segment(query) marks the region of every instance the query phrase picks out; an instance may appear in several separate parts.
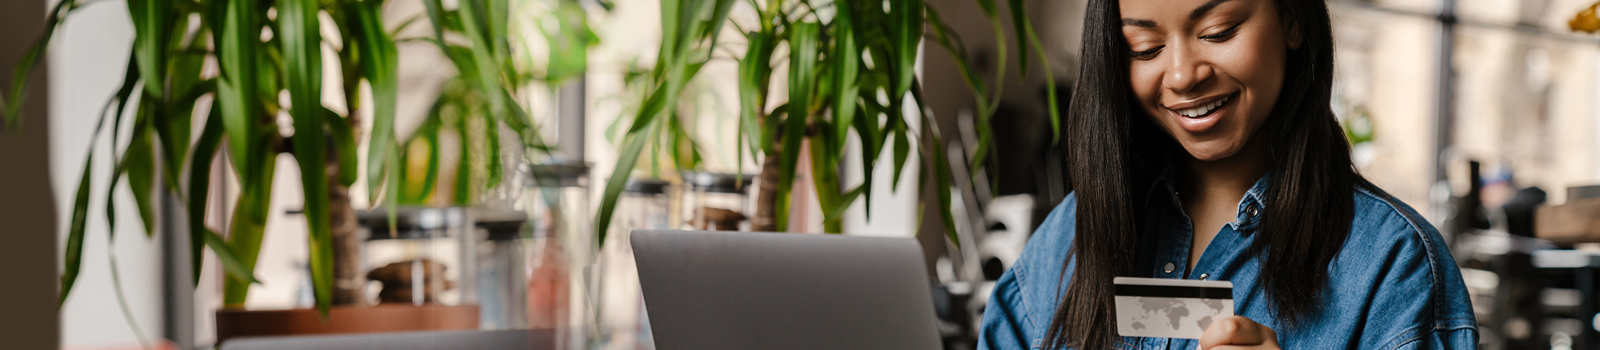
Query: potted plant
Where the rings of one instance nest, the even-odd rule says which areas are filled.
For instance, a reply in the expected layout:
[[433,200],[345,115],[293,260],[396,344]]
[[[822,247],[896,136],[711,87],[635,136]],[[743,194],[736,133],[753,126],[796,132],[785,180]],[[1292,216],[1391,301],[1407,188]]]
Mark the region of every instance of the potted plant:
[[[309,266],[317,313],[326,318],[333,306],[363,304],[364,271],[360,271],[356,217],[348,194],[362,167],[357,140],[367,141],[366,178],[372,202],[392,208],[401,200],[400,144],[395,134],[395,113],[398,91],[397,43],[406,42],[433,43],[451,61],[459,73],[436,101],[426,123],[438,124],[441,106],[458,106],[480,121],[462,135],[484,133],[496,140],[499,126],[507,125],[530,153],[546,150],[530,117],[514,97],[520,88],[537,81],[557,82],[585,69],[582,52],[594,42],[583,21],[582,10],[565,2],[548,14],[564,30],[545,33],[551,43],[563,45],[541,71],[525,60],[507,32],[516,26],[510,0],[464,0],[447,9],[441,0],[422,0],[433,36],[397,40],[394,35],[417,18],[393,26],[383,18],[385,0],[128,0],[129,13],[135,27],[134,44],[122,86],[101,115],[91,143],[107,139],[116,146],[106,162],[114,163],[108,197],[124,179],[135,199],[147,236],[155,231],[155,181],[185,202],[196,282],[205,247],[215,252],[227,273],[224,285],[224,308],[241,308],[255,279],[253,275],[267,221],[277,156],[290,156],[298,162],[309,232]],[[75,193],[58,302],[64,302],[78,276],[91,195],[92,167],[85,167]],[[240,191],[224,236],[204,225],[211,180],[210,166],[219,153],[227,159]],[[462,176],[456,192],[468,197],[499,181],[499,158],[466,157],[461,172],[482,169],[480,175]],[[43,55],[53,32],[85,0],[63,0],[50,11],[45,33],[37,40],[17,69],[26,73]],[[0,99],[5,124],[15,130],[27,74],[18,74],[8,98]],[[341,74],[342,86],[325,86],[322,76],[326,67]],[[293,119],[292,130],[281,130],[275,120],[282,113]],[[363,135],[361,116],[370,108],[373,127]],[[333,47],[338,60],[324,62],[323,47]],[[343,107],[323,105],[324,96],[337,96]],[[198,102],[207,95],[216,102],[204,111]],[[361,99],[362,81],[368,82],[371,99]],[[119,139],[123,127],[132,128],[130,137]],[[500,143],[464,138],[484,143],[497,150]],[[96,155],[91,151],[84,162],[93,163]],[[202,130],[198,139],[189,136],[194,129]],[[411,140],[430,138],[425,132]],[[108,219],[116,208],[107,207]]]
[[[746,39],[743,55],[737,57],[740,103],[738,142],[740,163],[745,155],[760,159],[757,206],[752,219],[756,231],[787,231],[790,199],[800,161],[808,161],[826,232],[841,232],[841,215],[860,197],[871,203],[871,180],[847,189],[835,175],[846,154],[845,142],[853,133],[861,142],[860,167],[869,174],[880,165],[879,153],[891,148],[894,186],[905,171],[907,160],[913,153],[926,160],[917,171],[920,177],[937,185],[939,211],[954,243],[954,221],[950,211],[952,175],[939,130],[923,106],[920,82],[916,79],[913,65],[925,35],[951,55],[981,108],[977,108],[979,142],[971,164],[983,164],[990,151],[989,117],[999,105],[1004,75],[996,76],[992,86],[975,72],[960,39],[944,24],[937,11],[922,0],[891,0],[883,2],[786,0],[748,1],[759,22],[739,27]],[[605,190],[596,220],[599,239],[604,240],[617,199],[646,145],[673,150],[684,142],[677,109],[671,107],[704,64],[713,59],[723,27],[738,2],[730,0],[662,0],[662,47],[635,115],[629,118],[619,146],[619,158]],[[1055,80],[1021,0],[1008,1],[1022,69],[1026,73],[1030,56],[1037,58],[1037,68],[1051,81]],[[975,0],[995,32],[1000,73],[1005,72],[1006,32],[994,0]],[[787,75],[787,98],[775,104],[767,103],[773,76]],[[1059,128],[1053,84],[1047,84],[1052,128]],[[910,126],[908,118],[922,117],[921,131]],[[906,103],[925,113],[904,114]],[[787,57],[774,57],[780,46],[787,46]],[[786,60],[787,71],[773,69]],[[670,157],[684,156],[685,152],[669,151]],[[819,14],[826,7],[832,16]]]

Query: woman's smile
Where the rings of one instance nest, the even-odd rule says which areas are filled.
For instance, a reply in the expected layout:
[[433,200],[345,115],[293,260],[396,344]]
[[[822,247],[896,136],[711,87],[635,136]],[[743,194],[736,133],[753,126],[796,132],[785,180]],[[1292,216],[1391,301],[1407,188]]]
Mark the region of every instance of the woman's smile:
[[1164,106],[1168,116],[1174,119],[1181,128],[1190,133],[1201,134],[1213,129],[1220,121],[1227,117],[1238,92],[1221,95],[1217,95],[1185,101]]

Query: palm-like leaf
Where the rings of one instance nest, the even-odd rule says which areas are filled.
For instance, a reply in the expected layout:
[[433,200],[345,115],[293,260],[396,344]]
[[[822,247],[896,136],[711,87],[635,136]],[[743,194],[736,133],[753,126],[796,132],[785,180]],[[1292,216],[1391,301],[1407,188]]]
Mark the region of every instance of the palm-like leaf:
[[[847,188],[837,176],[848,136],[854,133],[861,143],[861,167],[869,173],[878,167],[881,153],[891,151],[895,190],[913,153],[926,160],[917,171],[925,181],[939,187],[938,213],[951,233],[955,230],[950,208],[953,176],[942,138],[926,113],[918,113],[923,120],[908,120],[907,109],[924,110],[914,67],[927,27],[933,30],[928,38],[951,54],[980,106],[976,123],[979,136],[976,153],[961,158],[980,165],[991,150],[992,137],[987,119],[999,105],[1004,75],[991,82],[976,74],[958,37],[945,26],[938,13],[922,0],[890,0],[886,3],[835,1],[821,4],[805,0],[775,0],[751,3],[760,25],[743,34],[748,44],[738,62],[740,163],[746,150],[770,165],[763,168],[776,173],[776,184],[763,184],[758,205],[775,207],[769,210],[756,209],[758,226],[764,213],[772,215],[770,229],[786,230],[792,185],[801,162],[800,148],[808,143],[813,185],[824,214],[824,230],[838,233],[844,208],[863,198],[870,203],[874,180]],[[595,224],[603,241],[617,196],[638,157],[635,150],[658,132],[656,118],[673,115],[667,101],[675,101],[681,84],[694,77],[684,69],[705,62],[687,52],[709,52],[716,43],[717,25],[727,20],[728,4],[706,0],[662,0],[663,44],[638,113],[623,138],[623,150],[603,198]],[[1045,73],[1047,81],[1054,81],[1021,0],[1007,0],[1020,53],[1025,57],[1036,57],[1038,63],[1021,58],[1023,71],[1036,66]],[[787,101],[774,108],[767,107],[768,84],[774,74],[786,74],[789,83]],[[990,22],[999,45],[1006,44],[1006,35],[995,0],[974,0]],[[788,71],[773,71],[771,59],[775,47],[788,46]],[[814,8],[832,6],[832,18],[810,16]],[[1049,99],[1053,128],[1058,128],[1053,93]],[[908,127],[914,122],[927,126],[923,131]]]
[[[358,160],[355,110],[364,103],[356,97],[359,80],[365,79],[372,88],[374,120],[366,163],[373,202],[393,205],[414,194],[403,190],[405,156],[393,128],[398,92],[398,53],[382,17],[384,0],[222,0],[190,2],[127,0],[136,38],[122,87],[107,105],[91,144],[108,134],[114,150],[106,159],[112,164],[110,192],[124,181],[133,193],[146,234],[154,232],[154,201],[158,180],[185,201],[196,279],[204,248],[215,251],[228,275],[224,285],[224,305],[242,307],[250,287],[270,211],[276,159],[281,152],[293,156],[299,165],[310,239],[310,262],[317,305],[324,313],[330,305],[333,268],[329,200],[330,188],[356,183]],[[528,115],[511,97],[525,79],[515,72],[507,32],[513,24],[508,0],[464,0],[458,9],[445,9],[439,0],[425,0],[437,43],[457,65],[467,86],[446,103],[489,121],[481,132],[496,138],[498,122],[511,126],[530,149],[545,149]],[[28,75],[43,54],[55,30],[81,2],[77,0],[65,0],[51,9],[45,33],[31,46],[17,68],[9,94],[0,99],[0,119],[9,130],[17,126]],[[86,165],[75,194],[61,283],[60,301],[67,300],[80,270],[94,172]],[[241,190],[224,239],[205,225],[213,158],[225,152]],[[321,106],[324,42],[341,43],[339,59],[349,114],[340,115]],[[209,94],[216,103],[205,113],[199,139],[190,140],[196,102]],[[429,181],[436,175],[438,123],[425,123],[422,138],[431,141]],[[285,140],[273,119],[281,109],[293,118],[294,135]],[[499,158],[489,157],[483,167],[491,185],[499,180]],[[324,38],[322,18],[331,18],[341,38]],[[560,70],[583,71],[582,57],[563,61]],[[446,31],[470,38],[465,46],[445,42]],[[109,200],[104,214],[114,228],[117,210]],[[588,31],[580,13],[563,21]],[[575,42],[581,51],[594,43],[592,35]],[[287,110],[277,104],[280,93],[290,96]],[[132,128],[127,139],[119,140],[124,124]],[[203,69],[209,59],[215,61],[216,71]],[[327,176],[329,163],[338,168],[334,177]],[[97,158],[91,152],[84,160],[90,165]]]

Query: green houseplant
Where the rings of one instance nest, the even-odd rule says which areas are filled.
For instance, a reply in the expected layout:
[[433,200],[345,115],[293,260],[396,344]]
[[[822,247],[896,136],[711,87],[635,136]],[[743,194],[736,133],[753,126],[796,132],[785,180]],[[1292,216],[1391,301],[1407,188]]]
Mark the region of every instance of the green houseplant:
[[[557,21],[559,30],[543,32],[555,50],[541,68],[512,39],[519,20],[511,0],[461,0],[451,9],[439,0],[421,0],[427,13],[390,27],[383,17],[385,0],[127,0],[135,31],[133,48],[121,87],[104,109],[90,142],[113,142],[110,196],[124,179],[133,194],[147,235],[154,235],[156,183],[185,202],[196,282],[204,248],[215,252],[227,272],[224,287],[224,306],[241,308],[249,291],[267,220],[277,156],[291,156],[298,162],[309,232],[309,263],[317,309],[325,316],[331,305],[360,303],[360,284],[340,282],[360,278],[356,226],[348,191],[359,175],[358,139],[369,143],[365,163],[371,203],[392,207],[420,190],[402,191],[401,146],[395,133],[398,64],[397,45],[409,42],[432,43],[458,70],[424,121],[424,130],[406,142],[436,138],[445,107],[461,110],[447,118],[476,120],[471,129],[462,127],[463,142],[482,142],[496,151],[500,144],[466,134],[498,137],[498,127],[507,125],[530,153],[546,150],[527,111],[514,97],[523,86],[536,82],[558,82],[586,69],[583,51],[595,42],[578,7],[565,0],[537,19]],[[91,194],[92,167],[85,167],[75,192],[58,302],[64,302],[78,276]],[[227,158],[241,191],[233,207],[225,238],[204,224],[212,163],[219,153]],[[462,201],[500,181],[500,158],[464,157],[456,190]],[[43,55],[55,29],[86,1],[63,0],[50,11],[45,33],[32,45],[16,71],[27,73]],[[10,129],[16,127],[27,75],[17,74],[0,115]],[[422,18],[432,25],[432,36],[396,39],[394,34]],[[341,75],[342,86],[323,86],[325,69]],[[282,113],[293,119],[292,130],[281,130],[275,120]],[[363,109],[370,109],[372,129],[361,136]],[[324,95],[338,96],[344,108],[323,106]],[[114,231],[116,210],[109,200],[105,213]],[[337,61],[323,61],[325,47],[336,52]],[[207,96],[216,101],[206,110],[198,101]],[[118,137],[124,127],[131,128],[131,137]],[[429,164],[437,164],[437,152],[429,152]],[[96,161],[92,146],[85,163]],[[364,89],[370,90],[371,100],[360,98]]]
[[[891,149],[895,185],[903,174],[909,157],[914,153],[927,160],[917,171],[922,179],[938,184],[938,211],[954,239],[954,221],[950,211],[952,174],[939,132],[924,106],[913,66],[925,35],[954,58],[963,78],[980,104],[976,126],[980,138],[972,164],[981,164],[990,151],[989,118],[998,106],[1004,77],[1002,73],[991,85],[974,71],[961,41],[943,22],[938,12],[920,0],[857,1],[749,0],[747,9],[755,11],[759,22],[750,28],[739,27],[746,40],[742,56],[737,56],[740,99],[738,156],[758,157],[762,166],[753,223],[757,231],[786,231],[789,225],[787,215],[802,147],[808,147],[813,182],[824,216],[825,231],[838,234],[844,209],[861,197],[870,203],[873,180],[846,189],[835,175],[847,152],[845,143],[853,135],[861,141],[861,167],[868,175],[880,164],[879,154]],[[639,157],[648,145],[672,149],[682,138],[678,111],[670,106],[718,49],[720,34],[738,0],[662,0],[662,45],[641,103],[621,139],[618,162],[604,192],[596,221],[599,239],[603,241],[619,194]],[[1026,73],[1031,55],[1048,81],[1054,79],[1021,0],[1008,0],[1021,68]],[[998,45],[1000,72],[1005,72],[1006,34],[995,0],[974,0],[992,26]],[[767,103],[774,75],[787,76],[786,101],[772,106]],[[1051,128],[1059,129],[1053,90],[1049,95]],[[911,106],[925,113],[903,114],[909,94]],[[911,126],[909,118],[922,118],[920,131]],[[693,152],[672,152],[673,157],[693,156]],[[774,67],[786,61],[786,72]],[[782,57],[779,47],[787,47],[787,57]]]

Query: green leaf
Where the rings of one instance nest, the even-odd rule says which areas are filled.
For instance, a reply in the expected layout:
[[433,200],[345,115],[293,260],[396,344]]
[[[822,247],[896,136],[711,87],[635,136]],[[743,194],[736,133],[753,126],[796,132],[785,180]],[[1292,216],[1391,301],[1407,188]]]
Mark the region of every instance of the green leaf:
[[471,114],[466,114],[456,120],[455,128],[462,143],[458,150],[458,162],[456,168],[457,172],[454,178],[453,197],[453,204],[460,206],[468,206],[472,205],[475,177],[474,170],[476,158],[467,142],[473,139],[470,135],[468,124],[468,120]]
[[[222,35],[214,36],[218,64],[221,72],[217,100],[221,106],[221,121],[233,169],[238,179],[240,191],[232,212],[228,239],[238,260],[249,270],[253,270],[259,255],[266,223],[269,216],[273,180],[275,176],[276,154],[272,148],[277,139],[277,131],[274,125],[262,123],[269,106],[277,102],[281,56],[275,47],[262,44],[260,37],[263,30],[262,2],[255,0],[229,0],[221,12]],[[242,307],[250,288],[248,281],[230,277],[224,280],[224,306]],[[274,40],[283,41],[285,32],[274,30]],[[283,21],[285,13],[280,9],[278,18]]]
[[[1028,68],[1030,45],[1030,40],[1027,40],[1027,32],[1031,30],[1032,25],[1025,8],[1025,4],[1023,0],[1008,0],[1008,9],[1012,16],[1012,22],[1017,40],[1018,48],[1019,73],[1026,76]],[[1039,46],[1031,46],[1034,48],[1039,48]]]
[[446,19],[446,12],[443,7],[441,0],[422,0],[426,13],[429,17],[434,36],[433,42],[440,46],[441,50],[448,53],[449,51],[444,40],[444,35],[445,27],[448,22]]
[[333,276],[329,197],[329,185],[324,166],[327,157],[324,114],[320,103],[322,82],[321,42],[318,0],[279,0],[278,5],[278,32],[285,61],[285,74],[290,97],[295,134],[292,139],[293,150],[299,165],[305,201],[305,213],[309,229],[309,262],[317,307],[325,318],[331,301]]
[[[480,0],[486,2],[488,11],[484,14],[488,21],[488,38],[492,43],[491,49],[497,58],[509,57],[510,53],[508,38],[509,38],[508,31],[511,13],[509,0]],[[505,64],[510,62],[497,59],[497,63]],[[479,0],[469,0],[465,2],[481,1]]]
[[[721,33],[721,29],[724,24],[729,22],[727,19],[735,2],[734,0],[716,0],[712,5],[711,15],[706,21],[706,35],[709,35],[708,48],[714,48]],[[705,60],[709,60],[711,55],[711,50],[707,50]]]
[[[203,249],[207,246],[211,247],[232,279],[243,281],[243,285],[258,283],[252,273],[254,256],[250,265],[243,263],[230,246],[204,225],[208,192],[209,192],[211,164],[223,135],[221,105],[213,105],[199,140],[196,143],[189,170],[189,188],[187,204],[190,235],[193,283],[198,283],[203,262]],[[242,196],[241,200],[251,200]]]
[[158,101],[163,98],[166,61],[166,52],[169,27],[170,1],[158,0],[128,0],[128,9],[135,28],[134,51],[142,76],[150,78],[145,85],[145,94]]
[[482,155],[488,163],[485,170],[487,171],[487,182],[484,188],[493,188],[498,186],[503,179],[504,166],[500,140],[499,124],[491,122],[482,123],[484,135],[482,141],[487,147],[487,152]]
[[[132,193],[147,237],[153,237],[155,233],[155,208],[153,202],[155,179],[155,166],[154,147],[152,143],[153,132],[147,123],[145,126],[135,129],[129,145],[124,156],[122,167],[126,174],[129,189]],[[148,108],[151,104],[141,103],[141,108]]]
[[903,121],[896,120],[893,132],[894,139],[893,144],[894,170],[892,191],[898,192],[898,185],[901,181],[903,170],[909,157],[910,150],[909,139],[911,135]]
[[1048,110],[1050,117],[1052,136],[1052,144],[1059,142],[1060,136],[1060,125],[1061,121],[1058,101],[1057,86],[1053,71],[1045,51],[1031,22],[1026,27],[1027,41],[1031,43],[1034,49],[1034,53],[1038,55],[1040,66],[1045,75]]
[[417,15],[414,15],[403,20],[393,28],[386,31],[390,37],[398,36],[399,33],[407,29],[412,25],[427,17],[426,14],[421,14]]
[[[553,85],[560,85],[569,78],[583,74],[587,69],[588,49],[598,43],[599,39],[589,27],[586,14],[580,5],[575,1],[562,0],[557,2],[555,9],[542,20],[554,22],[552,26],[536,26],[549,44],[546,71],[546,81]],[[545,29],[553,26],[554,30]]]
[[683,34],[691,21],[684,16],[685,11],[692,15],[698,7],[699,0],[660,0],[660,6],[662,33],[662,44],[658,57],[658,61],[672,61],[677,55],[677,51],[684,46],[683,42],[688,40],[688,35]]
[[[460,9],[466,36],[470,39],[469,54],[471,65],[476,68],[470,70],[477,74],[463,74],[464,78],[476,83],[478,89],[488,97],[491,111],[490,115],[497,118],[509,114],[513,102],[505,95],[500,83],[500,74],[492,41],[496,38],[492,32],[494,25],[489,18],[494,16],[485,12],[491,11],[482,0],[465,0],[460,2]],[[513,128],[517,128],[517,124],[512,123]],[[519,133],[528,132],[519,129]],[[461,62],[456,63],[461,67]]]
[[797,168],[801,146],[806,130],[806,122],[810,114],[809,105],[814,88],[820,25],[814,22],[796,23],[791,30],[789,39],[791,50],[789,78],[789,110],[783,128],[782,147],[779,151],[780,155],[780,169],[777,196],[778,202],[776,226],[780,231],[786,231],[788,226],[787,217],[789,197]]
[[986,17],[992,17],[996,16],[997,7],[994,0],[975,0],[979,7]]
[[[217,100],[222,106],[222,120],[234,169],[241,177],[250,178],[262,173],[253,166],[262,162],[251,160],[257,158],[264,150],[257,149],[258,144],[252,137],[257,133],[261,110],[258,76],[272,81],[272,76],[258,75],[261,71],[257,66],[259,57],[261,25],[257,21],[254,0],[232,0],[227,2],[222,27],[222,35],[217,36],[219,50],[217,54],[221,75]],[[253,182],[243,178],[240,182]]]
[[212,249],[219,259],[228,275],[232,278],[237,279],[249,284],[256,284],[261,282],[253,275],[253,267],[250,267],[243,263],[237,255],[233,252],[233,248],[222,238],[214,232],[207,229],[202,229],[204,244]]
[[376,190],[385,184],[384,178],[396,169],[389,156],[395,146],[395,120],[398,92],[398,57],[396,45],[388,33],[383,28],[382,1],[344,2],[347,16],[352,17],[352,34],[362,53],[360,62],[364,78],[368,81],[373,97],[373,123],[369,143],[367,170],[367,185],[369,189],[369,202],[378,203],[378,195],[384,192],[386,197],[396,197],[398,193]]
[[833,158],[838,153],[829,153],[826,143],[813,139],[810,145],[811,177],[820,208],[828,208],[829,212],[824,212],[824,233],[841,233],[842,225],[838,217],[828,216],[837,206],[848,206],[848,203],[840,203],[838,163]]
[[894,58],[887,63],[893,64],[896,75],[896,80],[894,92],[889,98],[896,100],[901,99],[910,90],[912,81],[915,75],[914,66],[923,31],[923,5],[922,0],[890,0],[890,16],[891,28],[890,32]]
[[[91,176],[92,176],[94,152],[102,131],[108,118],[117,124],[126,101],[130,98],[139,79],[139,75],[134,58],[130,57],[125,70],[124,80],[117,94],[104,105],[90,139],[89,150],[74,201],[74,206],[64,256],[64,264],[58,301],[58,307],[65,302],[72,289],[81,268],[82,247],[86,229]],[[111,142],[115,143],[115,136],[117,132],[113,130]],[[118,166],[113,163],[113,170]],[[111,106],[117,106],[114,111]],[[108,222],[114,220],[108,217]],[[115,156],[111,158],[115,163]]]
[[[228,241],[233,253],[245,271],[253,271],[259,255],[264,236],[264,232],[271,208],[270,204],[276,163],[273,158],[255,159],[262,162],[251,167],[262,169],[261,176],[242,177],[252,182],[240,182],[241,191],[234,208]],[[233,276],[224,279],[224,306],[229,307],[242,307],[247,298],[250,286],[250,282]]]
[[641,105],[627,133],[631,135],[641,132],[648,127],[656,116],[665,110],[670,101],[675,102],[676,98],[669,98],[667,94],[672,93],[665,87],[658,87],[651,92]]
[[[975,85],[971,86],[978,97],[977,101],[989,101],[980,103],[984,107],[977,109],[977,119],[974,124],[979,138],[973,156],[970,160],[970,173],[975,175],[983,171],[986,161],[992,150],[992,125],[991,118],[1000,105],[1006,84],[1008,57],[1007,41],[1001,19],[996,15],[993,0],[980,0],[981,5],[985,7],[985,14],[991,24],[991,30],[995,38],[996,66],[995,71],[999,72],[995,77],[992,91],[982,91]],[[956,59],[965,61],[964,55]],[[1019,36],[1017,41],[1024,42],[1023,38]],[[990,97],[984,98],[984,93]],[[1027,56],[1025,51],[1022,56]]]
[[[157,132],[162,152],[163,176],[171,192],[178,193],[183,188],[180,180],[185,160],[188,156],[193,119],[197,99],[207,94],[214,94],[217,90],[217,79],[201,76],[208,57],[206,39],[210,30],[202,25],[186,45],[182,43],[184,33],[180,30],[173,30],[169,40],[173,45],[175,50],[185,50],[199,52],[199,54],[178,54],[168,60],[169,64],[168,73],[171,79],[169,83],[170,98],[161,108],[163,112],[157,115]],[[177,25],[187,29],[191,21],[189,16],[180,16]]]
[[[76,0],[60,0],[50,11],[45,24],[43,33],[30,45],[13,71],[9,97],[0,98],[0,105],[4,105],[4,110],[0,112],[0,117],[6,125],[14,130],[20,130],[21,110],[26,99],[27,85],[32,71],[46,52],[51,38],[69,13],[80,4]],[[63,288],[63,299],[67,290]]]
[[203,249],[206,238],[202,235],[210,230],[204,225],[210,184],[210,172],[212,163],[223,134],[222,125],[221,106],[214,104],[200,136],[195,145],[188,172],[189,188],[187,194],[187,204],[191,251],[192,283],[198,284],[203,261]]
[[602,246],[607,236],[613,213],[617,205],[622,191],[625,187],[627,180],[635,167],[637,161],[644,147],[649,139],[641,135],[648,135],[654,132],[656,127],[652,124],[646,128],[644,134],[638,134],[630,133],[630,137],[626,139],[626,143],[622,148],[611,176],[608,180],[601,198],[602,203],[594,223],[597,234],[597,246]]
[[664,122],[667,129],[663,136],[667,139],[665,145],[670,148],[670,155],[674,162],[673,166],[679,169],[697,169],[702,159],[698,145],[683,126],[684,120],[675,115]]
[[771,33],[763,31],[754,31],[747,34],[747,52],[739,61],[739,72],[741,115],[741,136],[747,136],[752,139],[750,153],[754,155],[763,153],[771,148],[770,140],[761,139],[763,125],[761,121],[770,80],[772,69],[770,65],[771,56],[775,47]]
[[[177,193],[182,187],[178,180],[190,145],[190,136],[192,124],[192,116],[195,105],[194,101],[184,96],[178,100],[160,107],[161,112],[155,115],[156,127],[153,128],[162,153],[161,163],[164,167],[162,175],[170,192]],[[214,91],[214,81],[208,80],[196,87]]]
[[[926,183],[929,176],[934,177],[939,208],[939,213],[945,226],[947,236],[957,247],[961,245],[953,215],[951,193],[954,190],[949,158],[945,150],[946,145],[941,141],[936,121],[928,113],[922,113],[924,141],[918,143],[924,148],[924,153],[933,158],[931,164],[924,165],[922,173],[922,180],[918,183]],[[920,89],[912,89],[912,95],[918,105],[925,105]]]
[[825,219],[825,225],[829,225],[830,222],[836,226],[843,219],[843,215],[850,206],[869,189],[865,186],[859,186],[847,192],[836,202],[834,206],[828,208],[824,215]]
[[334,112],[325,108],[321,108],[322,117],[333,141],[335,154],[338,158],[338,180],[340,184],[347,187],[353,185],[359,176],[358,161],[358,151],[353,128],[350,121],[339,116]]
[[[387,212],[389,227],[391,227],[391,236],[393,236],[395,228],[397,228],[397,214],[399,199],[401,193],[399,189],[403,180],[398,166],[391,165],[387,180],[384,187],[384,206]],[[390,159],[399,159],[399,146],[395,144],[391,143],[388,148],[389,151],[387,157]]]
[[[120,179],[129,174],[129,166],[139,167],[141,172],[149,170],[152,164],[148,141],[150,117],[148,106],[141,100],[139,105],[135,106],[135,121],[128,145],[121,156],[116,156],[115,148],[117,137],[120,133],[121,114],[113,114],[111,137],[113,148],[111,181],[106,190],[106,197],[111,198],[117,189]],[[130,188],[140,209],[141,219],[146,216],[146,210],[152,210],[147,196],[141,200],[140,195],[148,196],[150,189],[146,186],[153,178],[148,173],[130,176]],[[106,201],[107,233],[114,238],[117,229],[116,210],[116,201]],[[145,222],[153,223],[153,218]]]
[[[424,204],[429,195],[433,193],[438,176],[439,166],[439,134],[441,130],[442,110],[447,102],[442,95],[430,109],[429,116],[419,128],[408,145],[412,142],[424,142],[428,148],[426,168],[424,173],[423,188],[413,193],[408,186],[402,188],[399,202],[409,204]],[[406,152],[398,169],[408,169],[410,153]]]
[[81,269],[81,263],[88,211],[89,197],[91,190],[91,176],[93,172],[93,155],[91,147],[91,152],[86,158],[83,169],[74,198],[73,210],[64,255],[64,268],[60,278],[61,284],[60,293],[58,299],[58,307],[64,304],[72,289]]
[[884,137],[888,136],[888,131],[879,129],[877,119],[878,113],[869,113],[863,112],[862,116],[854,119],[854,127],[861,142],[861,149],[860,154],[863,178],[865,179],[860,186],[865,194],[865,218],[869,221],[871,220],[872,196],[872,190],[875,180],[873,180],[876,164],[882,151]]
[[[832,72],[833,92],[832,110],[835,129],[832,131],[837,144],[833,148],[840,149],[849,132],[849,129],[853,126],[860,86],[858,80],[860,57],[860,49],[856,46],[852,8],[844,5],[839,10],[832,25],[835,30],[833,37],[833,50],[829,56]],[[870,145],[871,139],[863,138],[863,143]],[[868,152],[873,147],[867,147]]]

